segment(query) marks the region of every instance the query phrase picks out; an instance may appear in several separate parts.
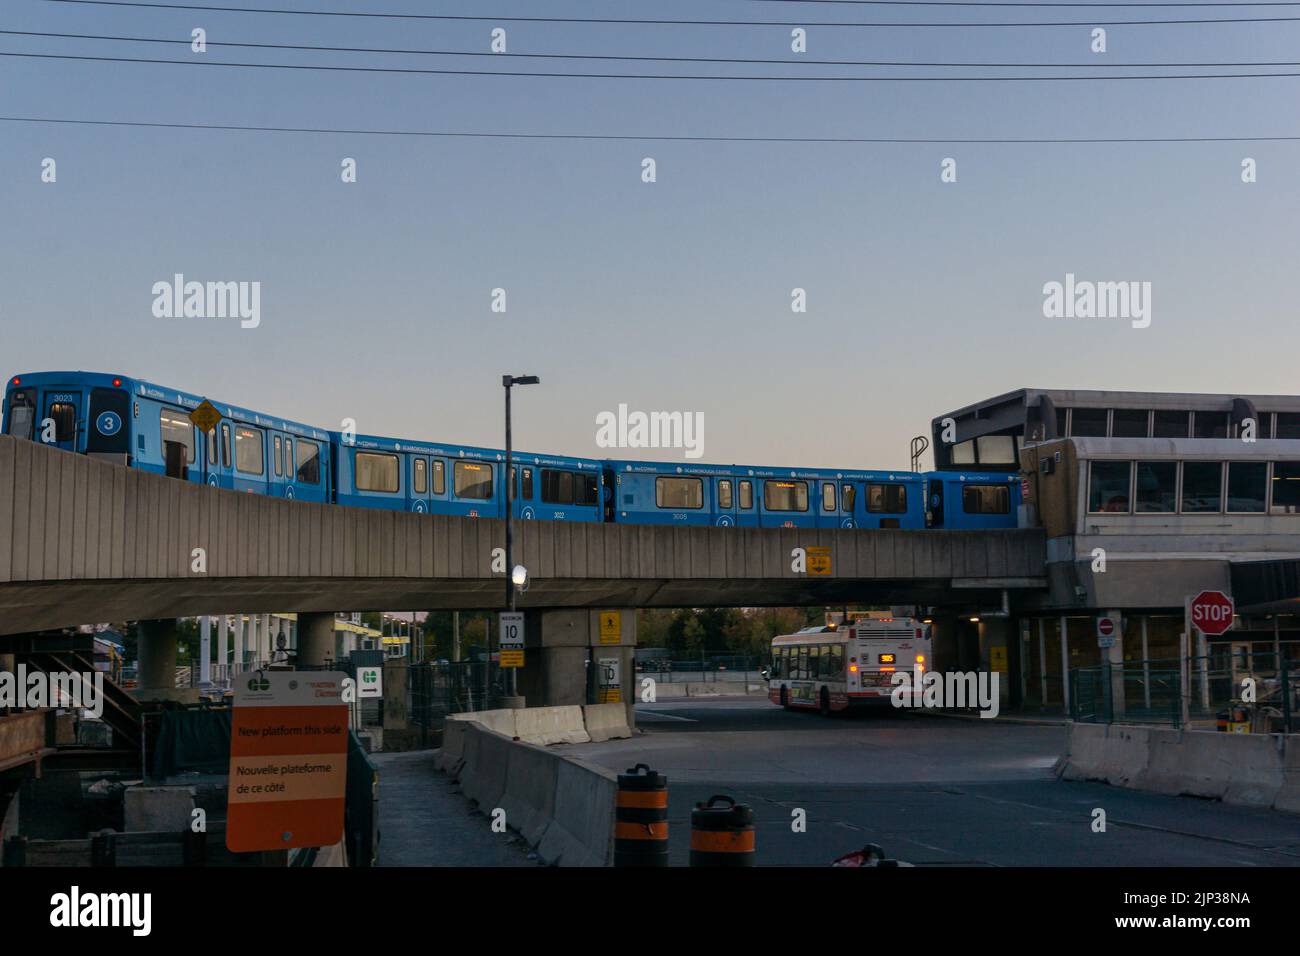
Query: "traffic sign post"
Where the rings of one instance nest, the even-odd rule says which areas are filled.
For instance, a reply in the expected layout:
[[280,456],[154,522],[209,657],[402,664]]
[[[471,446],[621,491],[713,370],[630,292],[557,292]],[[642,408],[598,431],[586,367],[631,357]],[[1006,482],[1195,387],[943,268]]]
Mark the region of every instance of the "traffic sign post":
[[500,653],[499,664],[501,668],[520,668],[524,666],[524,643],[525,633],[523,612],[502,612],[499,617],[499,638],[498,645]]

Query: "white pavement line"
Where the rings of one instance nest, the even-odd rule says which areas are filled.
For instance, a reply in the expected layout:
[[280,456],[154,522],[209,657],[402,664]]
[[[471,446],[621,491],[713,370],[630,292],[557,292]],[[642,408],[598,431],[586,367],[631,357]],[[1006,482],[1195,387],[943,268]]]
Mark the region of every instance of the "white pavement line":
[[646,715],[661,719],[678,721],[683,722],[699,722],[698,719],[688,718],[667,714],[660,711],[638,710],[637,712],[638,716]]

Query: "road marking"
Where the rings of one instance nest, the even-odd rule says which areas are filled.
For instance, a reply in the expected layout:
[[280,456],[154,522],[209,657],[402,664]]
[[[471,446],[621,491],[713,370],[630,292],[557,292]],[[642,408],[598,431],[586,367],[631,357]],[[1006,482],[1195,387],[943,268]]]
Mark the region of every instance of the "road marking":
[[667,720],[685,722],[700,722],[696,719],[688,718],[672,715],[657,711],[643,710],[638,708],[636,712],[638,717],[643,716],[648,716]]

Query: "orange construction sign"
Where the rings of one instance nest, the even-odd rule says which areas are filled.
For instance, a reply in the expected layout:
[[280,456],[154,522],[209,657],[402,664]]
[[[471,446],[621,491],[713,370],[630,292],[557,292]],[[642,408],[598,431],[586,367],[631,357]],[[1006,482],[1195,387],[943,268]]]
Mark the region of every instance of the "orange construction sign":
[[310,672],[261,671],[242,674],[236,681],[233,705],[226,842],[232,853],[334,845],[342,838],[346,779],[349,714],[342,695],[345,674],[337,672]]

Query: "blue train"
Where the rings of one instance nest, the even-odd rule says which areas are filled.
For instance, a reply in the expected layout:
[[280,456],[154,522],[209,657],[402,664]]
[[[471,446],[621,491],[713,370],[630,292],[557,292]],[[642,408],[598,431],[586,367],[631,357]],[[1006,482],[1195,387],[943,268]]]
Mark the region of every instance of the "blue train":
[[[345,434],[212,401],[222,418],[207,433],[189,418],[204,397],[122,376],[81,372],[43,372],[11,377],[7,384],[2,410],[3,433],[181,479],[237,491],[324,503],[470,517],[504,517],[504,450]],[[734,527],[984,529],[1016,526],[1021,489],[1017,474],[813,469],[589,459],[513,451],[511,508],[518,519]]]

